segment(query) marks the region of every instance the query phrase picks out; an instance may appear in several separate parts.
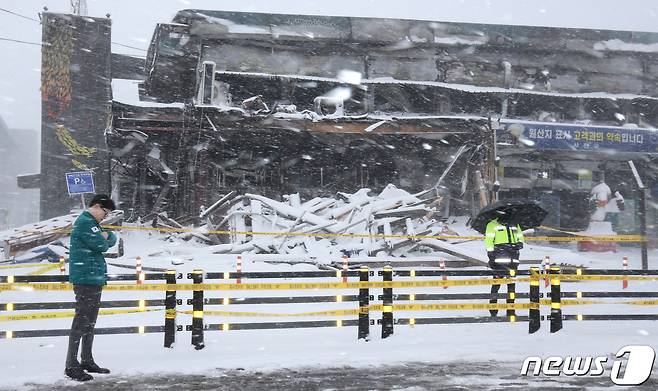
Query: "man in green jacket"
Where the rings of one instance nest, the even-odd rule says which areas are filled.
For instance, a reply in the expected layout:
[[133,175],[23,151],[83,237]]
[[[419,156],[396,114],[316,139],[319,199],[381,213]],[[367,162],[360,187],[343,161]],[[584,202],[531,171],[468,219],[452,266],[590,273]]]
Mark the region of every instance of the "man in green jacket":
[[[485,236],[485,245],[487,252],[491,269],[500,273],[494,275],[494,278],[503,278],[509,276],[509,270],[517,270],[519,263],[519,251],[523,246],[524,239],[522,231],[519,225],[511,222],[511,218],[503,213],[499,213],[498,217],[493,219],[487,224]],[[491,288],[491,296],[490,303],[496,303],[500,285],[493,284]],[[514,284],[508,284],[508,292],[513,292],[515,288]],[[490,310],[491,316],[496,316],[498,312],[497,310]]]
[[[75,313],[70,332],[68,350],[66,361],[65,374],[72,379],[79,381],[86,381],[94,379],[88,372],[95,373],[110,373],[108,369],[100,367],[93,361],[92,350],[95,324],[99,312],[102,289],[107,280],[107,268],[103,253],[116,243],[116,237],[113,232],[103,230],[99,224],[115,207],[114,201],[106,195],[95,195],[89,204],[89,208],[76,219],[71,234],[69,264],[69,282],[73,284],[76,302]],[[78,352],[82,340],[81,361],[78,361]]]

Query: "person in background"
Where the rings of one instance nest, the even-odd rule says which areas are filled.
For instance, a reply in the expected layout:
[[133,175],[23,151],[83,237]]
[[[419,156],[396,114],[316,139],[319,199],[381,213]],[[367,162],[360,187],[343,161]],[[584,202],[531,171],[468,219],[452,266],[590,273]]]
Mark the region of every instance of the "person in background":
[[[519,225],[512,222],[512,216],[509,216],[503,212],[498,212],[498,217],[492,220],[487,224],[485,236],[485,246],[489,260],[488,264],[491,269],[500,273],[494,274],[493,278],[503,278],[509,276],[509,270],[517,270],[519,263],[519,257],[520,251],[523,247],[524,240],[522,231]],[[500,285],[494,283],[491,287],[491,294],[490,303],[496,303]],[[490,310],[491,316],[496,316],[499,310]],[[508,284],[508,292],[515,288],[514,284]]]
[[[77,381],[93,380],[93,376],[86,372],[108,374],[110,371],[97,365],[92,354],[95,324],[99,312],[102,289],[107,280],[107,268],[103,253],[116,243],[116,237],[113,232],[103,230],[99,224],[115,207],[114,201],[106,195],[95,195],[89,203],[89,208],[76,219],[71,233],[69,266],[70,270],[69,281],[73,286],[75,297],[75,315],[73,319],[69,338],[65,369],[65,375]],[[81,361],[78,361],[78,352],[82,341]]]
[[610,198],[612,194],[610,187],[604,182],[603,175],[599,173],[597,184],[591,189],[590,194],[590,201],[595,203],[595,207],[594,211],[591,217],[591,221],[604,221],[606,217],[607,209],[607,205]]

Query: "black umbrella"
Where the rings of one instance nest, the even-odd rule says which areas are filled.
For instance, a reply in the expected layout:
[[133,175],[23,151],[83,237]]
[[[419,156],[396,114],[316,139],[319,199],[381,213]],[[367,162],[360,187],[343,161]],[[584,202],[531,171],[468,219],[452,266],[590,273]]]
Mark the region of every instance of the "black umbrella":
[[541,207],[537,201],[523,198],[511,198],[498,201],[483,208],[472,221],[471,227],[481,233],[485,233],[487,224],[495,218],[503,221],[507,221],[510,225],[518,225],[524,230],[539,226],[548,213],[546,210]]

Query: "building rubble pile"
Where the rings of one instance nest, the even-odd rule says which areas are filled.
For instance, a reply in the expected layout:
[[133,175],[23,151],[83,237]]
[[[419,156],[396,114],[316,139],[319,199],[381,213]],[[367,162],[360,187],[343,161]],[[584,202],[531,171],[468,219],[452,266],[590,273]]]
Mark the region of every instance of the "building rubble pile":
[[[169,240],[192,240],[207,244],[208,252],[219,254],[263,254],[287,263],[310,262],[317,264],[331,264],[345,255],[351,257],[391,257],[400,258],[431,255],[435,253],[448,254],[463,260],[478,263],[481,259],[458,245],[465,240],[429,238],[438,235],[456,235],[442,219],[443,196],[431,189],[414,195],[389,183],[379,194],[373,194],[370,189],[363,188],[352,194],[340,192],[334,197],[318,197],[303,202],[298,194],[283,195],[281,202],[258,194],[239,195],[232,191],[207,208],[202,208],[199,218],[200,223],[195,226],[181,223],[161,212],[151,220],[123,224],[123,211],[114,211],[102,224],[106,226],[121,225],[128,230],[135,228],[162,231]],[[56,261],[61,256],[67,259],[70,227],[78,214],[71,214],[9,231],[0,232],[0,242],[4,247],[3,255],[6,262],[31,262],[43,260]],[[115,252],[106,254],[109,258],[123,255],[123,242]]]
[[[292,256],[308,255],[318,259],[337,259],[343,255],[354,256],[389,256],[402,257],[436,251],[451,253],[450,243],[431,238],[410,238],[405,236],[455,235],[445,224],[439,221],[442,197],[427,191],[413,195],[390,184],[375,196],[366,187],[353,194],[339,193],[334,197],[319,197],[303,202],[298,194],[284,195],[284,202],[253,194],[236,195],[231,192],[202,212],[199,217],[206,223],[196,233],[218,243],[210,247],[213,253],[224,254],[286,254]],[[191,233],[184,233],[188,238]]]

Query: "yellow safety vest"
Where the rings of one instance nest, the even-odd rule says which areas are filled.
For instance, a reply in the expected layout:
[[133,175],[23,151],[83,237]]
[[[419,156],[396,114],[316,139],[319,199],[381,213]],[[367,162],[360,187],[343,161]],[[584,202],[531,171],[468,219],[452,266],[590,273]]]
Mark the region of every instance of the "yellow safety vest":
[[519,225],[513,226],[507,226],[500,223],[495,219],[488,223],[486,229],[485,246],[487,251],[493,251],[496,244],[508,244],[523,243],[524,240],[522,231]]

